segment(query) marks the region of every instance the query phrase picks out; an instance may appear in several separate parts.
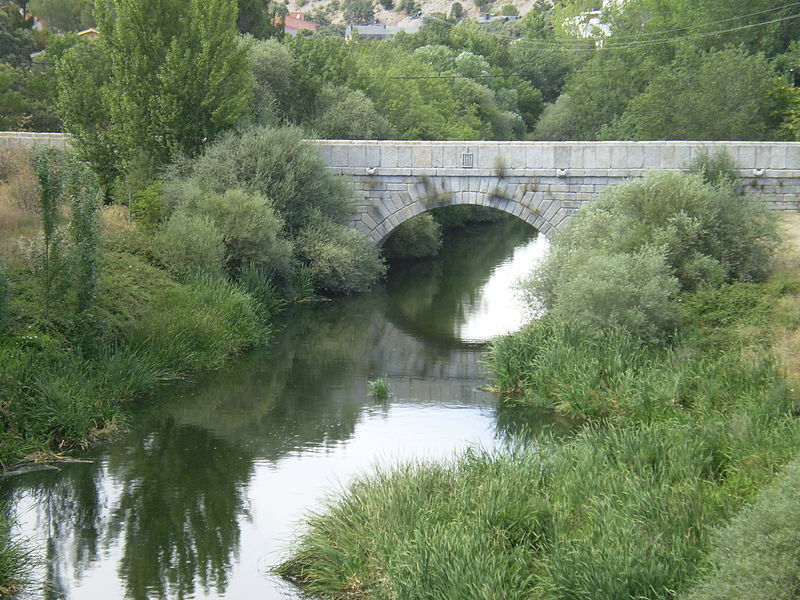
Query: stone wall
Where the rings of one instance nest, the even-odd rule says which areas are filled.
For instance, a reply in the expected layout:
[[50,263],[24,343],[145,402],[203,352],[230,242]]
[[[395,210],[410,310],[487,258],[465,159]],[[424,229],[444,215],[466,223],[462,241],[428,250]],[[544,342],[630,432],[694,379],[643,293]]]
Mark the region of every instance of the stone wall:
[[353,219],[354,226],[370,234],[380,245],[397,225],[411,217],[432,208],[456,204],[473,204],[493,207],[517,215],[546,235],[562,223],[582,205],[610,186],[632,177],[641,177],[647,170],[683,170],[703,150],[713,153],[722,148],[735,160],[745,193],[764,201],[775,210],[800,211],[800,143],[777,142],[424,142],[317,140],[316,144],[333,173],[350,176],[357,195],[358,212]]
[[59,133],[43,133],[21,132],[0,132],[0,146],[19,145],[26,148],[43,147],[41,146],[51,147],[60,150],[66,149],[69,145],[68,138],[65,134]]

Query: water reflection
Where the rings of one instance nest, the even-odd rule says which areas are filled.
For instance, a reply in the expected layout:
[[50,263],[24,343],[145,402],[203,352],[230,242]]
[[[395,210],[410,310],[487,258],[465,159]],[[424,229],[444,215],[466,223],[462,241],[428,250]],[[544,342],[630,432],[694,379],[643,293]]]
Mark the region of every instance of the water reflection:
[[[60,472],[33,473],[0,483],[0,487],[14,499],[23,532],[45,549],[48,599],[250,598],[285,599],[292,593],[267,575],[293,535],[295,521],[334,487],[375,464],[414,457],[445,458],[472,443],[490,447],[521,428],[519,419],[497,408],[494,396],[478,389],[486,382],[479,361],[483,347],[458,339],[485,302],[485,284],[517,247],[527,247],[532,235],[524,224],[507,222],[477,229],[449,244],[441,260],[395,267],[385,288],[371,295],[293,309],[285,315],[286,324],[269,347],[245,357],[225,372],[202,377],[194,384],[173,387],[134,416],[135,428],[116,442],[94,452],[94,463],[69,465]],[[393,391],[390,401],[378,404],[369,399],[367,380],[386,375]],[[539,413],[531,417],[535,423],[543,422]]]

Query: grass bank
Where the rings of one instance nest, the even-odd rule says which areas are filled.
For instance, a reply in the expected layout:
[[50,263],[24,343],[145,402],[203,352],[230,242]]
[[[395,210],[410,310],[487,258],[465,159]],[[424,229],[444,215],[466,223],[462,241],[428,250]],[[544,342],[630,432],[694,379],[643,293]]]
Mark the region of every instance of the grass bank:
[[[508,404],[536,404],[569,414],[583,425],[570,439],[537,438],[512,440],[512,450],[495,453],[470,451],[445,464],[411,464],[360,478],[309,518],[290,556],[276,571],[321,598],[416,598],[668,599],[690,595],[705,584],[713,566],[727,561],[715,532],[746,507],[800,451],[796,358],[800,336],[800,246],[790,244],[765,279],[767,264],[774,237],[761,212],[744,222],[740,217],[752,209],[727,188],[717,188],[692,177],[658,176],[622,188],[618,197],[599,201],[550,254],[559,266],[545,265],[533,287],[536,302],[544,302],[550,313],[517,334],[494,342],[488,360]],[[798,237],[800,219],[786,221],[790,242]],[[731,214],[717,219],[716,210]]]
[[[34,164],[26,153],[0,155],[0,430],[0,470],[12,469],[21,462],[57,459],[64,452],[83,449],[117,429],[128,419],[126,404],[155,390],[158,386],[198,371],[219,368],[230,357],[266,340],[269,330],[270,312],[276,302],[273,294],[257,285],[199,271],[179,279],[154,253],[153,236],[130,219],[126,206],[101,206],[89,183],[72,184],[72,176],[86,176],[81,165],[68,165],[64,157],[47,156],[48,170],[35,173]],[[0,597],[30,585],[30,564],[36,557],[10,537],[5,510],[0,518]]]

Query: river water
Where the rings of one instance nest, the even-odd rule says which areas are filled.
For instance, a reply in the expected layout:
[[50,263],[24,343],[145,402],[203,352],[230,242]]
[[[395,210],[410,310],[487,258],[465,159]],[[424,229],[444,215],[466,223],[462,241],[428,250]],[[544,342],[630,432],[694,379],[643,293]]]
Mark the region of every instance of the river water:
[[[502,410],[494,394],[479,389],[488,383],[480,362],[486,339],[517,329],[526,317],[515,297],[513,283],[537,264],[547,244],[521,221],[511,220],[462,230],[448,237],[439,259],[392,267],[386,284],[373,294],[294,308],[286,312],[269,346],[239,359],[229,368],[171,388],[139,407],[126,434],[86,455],[87,462],[59,465],[59,470],[39,471],[0,480],[0,492],[14,508],[18,531],[43,557],[39,577],[47,583],[46,599],[83,600],[221,598],[228,600],[274,600],[298,597],[295,589],[269,574],[296,536],[301,517],[320,505],[354,476],[404,459],[446,459],[468,446],[497,447],[515,430],[545,426],[550,420],[540,413]],[[386,403],[370,399],[367,381],[386,376],[392,393]]]

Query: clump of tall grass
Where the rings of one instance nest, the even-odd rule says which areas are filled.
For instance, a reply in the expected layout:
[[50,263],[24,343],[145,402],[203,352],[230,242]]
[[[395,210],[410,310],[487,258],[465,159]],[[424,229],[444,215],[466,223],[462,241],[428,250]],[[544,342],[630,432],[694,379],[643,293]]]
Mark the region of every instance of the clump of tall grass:
[[16,597],[21,594],[34,583],[31,579],[31,566],[36,560],[31,549],[27,547],[19,540],[12,537],[10,522],[6,516],[9,512],[7,506],[0,506],[0,597]]
[[380,377],[376,379],[368,381],[370,395],[375,399],[381,401],[386,401],[389,397],[390,389],[388,379],[384,377]]
[[237,284],[215,277],[201,277],[182,286],[176,286],[167,290],[157,300],[132,326],[126,335],[125,344],[133,351],[147,356],[164,371],[176,375],[183,375],[201,368],[218,368],[228,357],[263,341],[267,331],[265,321],[260,317],[256,302]]

